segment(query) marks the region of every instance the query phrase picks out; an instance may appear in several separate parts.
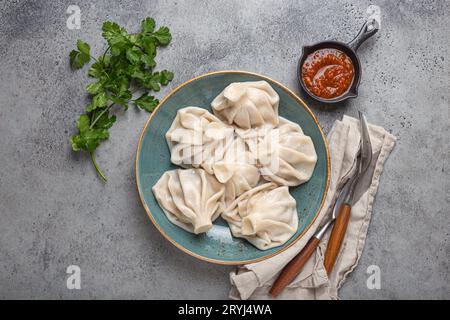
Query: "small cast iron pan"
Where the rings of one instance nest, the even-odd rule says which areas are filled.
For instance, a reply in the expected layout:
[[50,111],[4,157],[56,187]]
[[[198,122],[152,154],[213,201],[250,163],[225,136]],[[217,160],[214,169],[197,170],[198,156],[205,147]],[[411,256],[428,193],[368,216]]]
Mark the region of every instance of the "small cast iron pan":
[[[356,52],[360,45],[365,41],[376,33],[379,29],[379,23],[374,19],[369,19],[362,27],[359,33],[353,40],[346,44],[338,41],[328,41],[320,42],[310,46],[304,46],[303,49],[302,55],[299,61],[297,73],[299,82],[304,92],[312,98],[320,102],[327,103],[333,103],[340,102],[347,99],[357,97],[358,93],[358,87],[360,82],[362,70],[361,69],[360,61]],[[304,62],[308,55],[320,49],[324,49],[326,48],[330,48],[339,50],[345,53],[352,61],[354,68],[354,79],[347,92],[337,97],[329,99],[323,98],[316,96],[309,91],[304,83],[302,76],[302,67]]]

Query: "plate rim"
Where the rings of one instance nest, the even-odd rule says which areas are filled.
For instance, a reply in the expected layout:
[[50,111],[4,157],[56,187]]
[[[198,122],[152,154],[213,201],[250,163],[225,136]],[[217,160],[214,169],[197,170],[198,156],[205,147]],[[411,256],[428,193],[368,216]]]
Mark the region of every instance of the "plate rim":
[[[238,70],[223,70],[205,73],[190,79],[184,82],[168,93],[159,103],[150,115],[143,127],[140,134],[135,154],[135,170],[136,184],[141,203],[145,210],[148,217],[156,228],[163,236],[167,240],[173,245],[185,253],[200,260],[215,264],[224,265],[240,265],[254,263],[266,260],[275,256],[283,252],[292,246],[304,236],[314,223],[323,207],[327,195],[330,182],[330,157],[328,143],[327,139],[317,119],[311,110],[303,100],[289,88],[277,81],[269,77],[253,72]],[[170,237],[154,219],[152,214],[145,201],[141,190],[138,172],[138,162],[142,142],[144,135],[151,120],[156,113],[169,97],[170,97],[182,88],[192,82],[209,76],[219,74],[243,74],[256,76],[274,83],[284,90],[306,110],[310,114],[317,126],[322,136],[325,145],[327,164],[327,177],[324,191],[321,202],[311,222],[305,228],[291,243],[268,255],[254,259],[244,260],[222,260],[206,257],[189,250]]]

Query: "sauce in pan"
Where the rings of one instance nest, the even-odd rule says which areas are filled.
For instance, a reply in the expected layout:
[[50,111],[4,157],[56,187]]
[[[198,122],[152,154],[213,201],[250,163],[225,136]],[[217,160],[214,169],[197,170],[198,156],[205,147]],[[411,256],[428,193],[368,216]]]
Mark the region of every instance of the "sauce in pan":
[[302,66],[302,78],[305,85],[310,92],[316,96],[321,98],[328,99],[339,97],[348,91],[354,79],[354,67],[350,58],[343,52],[339,50],[331,48],[324,49],[320,49],[307,56]]

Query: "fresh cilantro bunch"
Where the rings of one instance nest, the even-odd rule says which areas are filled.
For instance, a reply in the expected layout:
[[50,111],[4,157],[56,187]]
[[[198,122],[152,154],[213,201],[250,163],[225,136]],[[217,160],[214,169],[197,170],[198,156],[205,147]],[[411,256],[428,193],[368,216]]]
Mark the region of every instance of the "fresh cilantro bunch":
[[[102,29],[102,35],[108,43],[108,47],[100,57],[96,58],[90,54],[90,45],[80,40],[77,41],[77,50],[70,51],[70,64],[73,69],[79,69],[92,60],[95,60],[88,72],[89,76],[96,80],[87,85],[86,90],[92,97],[91,101],[85,108],[85,113],[80,116],[77,122],[78,134],[71,137],[72,150],[77,151],[84,150],[89,152],[93,164],[100,177],[105,181],[108,180],[99,168],[94,157],[94,152],[101,142],[109,137],[109,130],[116,120],[116,115],[110,115],[110,110],[113,105],[120,105],[126,110],[131,102],[137,107],[151,113],[159,102],[155,97],[149,94],[150,91],[158,92],[161,85],[166,86],[173,78],[173,73],[166,70],[155,72],[157,48],[168,44],[172,38],[168,27],[161,27],[155,31],[155,20],[149,17],[141,21],[141,32],[134,34],[129,34],[124,28],[113,22],[104,22]],[[137,91],[144,92],[138,96],[132,95]]]

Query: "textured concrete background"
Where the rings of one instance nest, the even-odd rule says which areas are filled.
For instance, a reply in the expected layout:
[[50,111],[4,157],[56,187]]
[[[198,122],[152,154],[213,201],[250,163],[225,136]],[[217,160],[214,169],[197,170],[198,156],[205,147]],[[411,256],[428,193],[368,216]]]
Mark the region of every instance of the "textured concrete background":
[[[133,30],[144,16],[153,16],[159,24],[168,24],[173,34],[173,44],[159,53],[159,66],[175,70],[175,80],[160,96],[184,81],[206,72],[224,69],[241,69],[266,74],[297,91],[295,67],[303,45],[326,39],[351,40],[362,24],[369,1],[264,1],[260,0],[176,1],[90,1],[72,0],[68,1],[0,1],[0,298],[204,298],[227,298],[229,268],[198,261],[184,254],[163,239],[148,219],[138,199],[133,167],[136,144],[147,115],[132,108],[119,116],[110,138],[97,152],[98,161],[110,179],[105,186],[97,177],[87,157],[70,151],[69,136],[75,132],[75,122],[85,103],[86,71],[71,72],[67,58],[78,37],[92,44],[94,53],[99,54],[104,49],[100,29],[103,21],[111,19]],[[398,143],[386,165],[374,209],[366,246],[358,267],[348,279],[341,292],[343,299],[450,298],[449,263],[450,190],[449,185],[449,49],[450,1],[373,1],[383,10],[382,30],[359,50],[364,71],[359,98],[334,108],[326,108],[307,99],[326,132],[342,114],[355,115],[358,108],[364,111],[371,122],[381,125],[398,137]],[[72,264],[80,265],[82,272],[82,289],[69,291],[66,287],[66,267]],[[67,30],[66,25],[68,4],[78,4],[82,11],[82,30]],[[368,290],[366,286],[366,268],[373,263],[381,268],[381,290]]]

